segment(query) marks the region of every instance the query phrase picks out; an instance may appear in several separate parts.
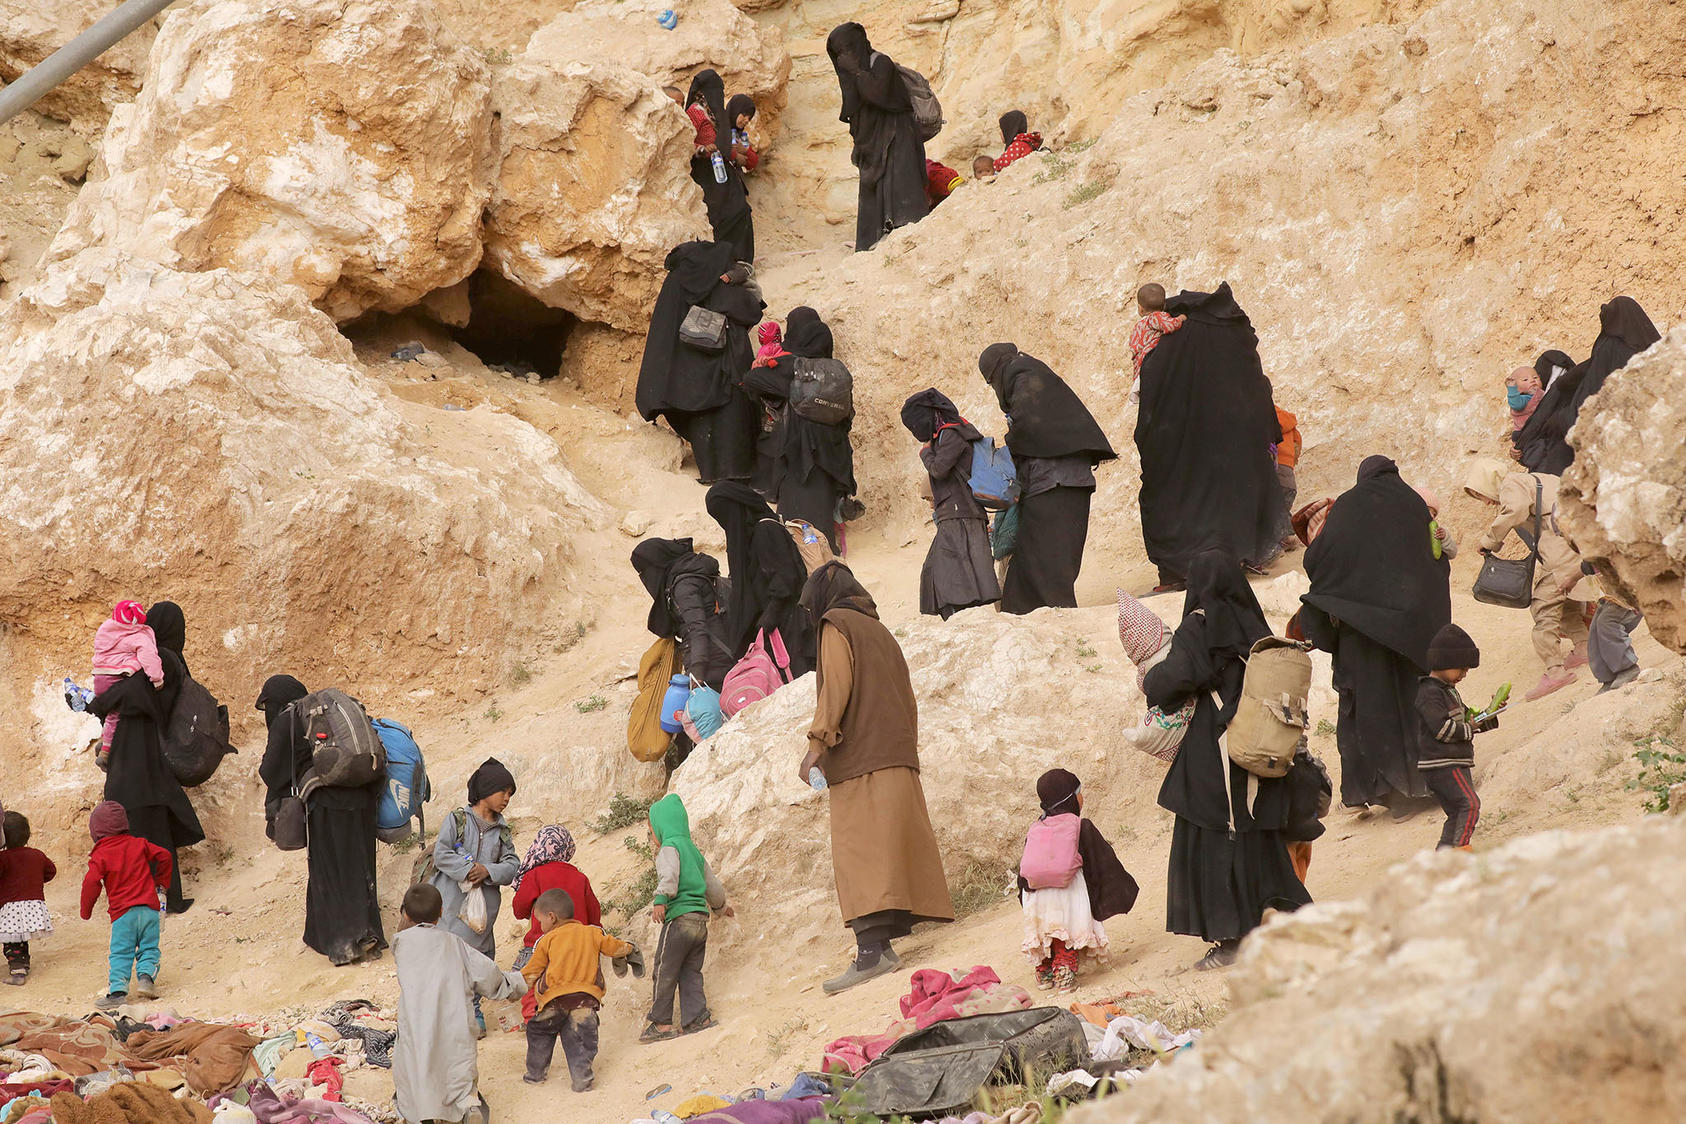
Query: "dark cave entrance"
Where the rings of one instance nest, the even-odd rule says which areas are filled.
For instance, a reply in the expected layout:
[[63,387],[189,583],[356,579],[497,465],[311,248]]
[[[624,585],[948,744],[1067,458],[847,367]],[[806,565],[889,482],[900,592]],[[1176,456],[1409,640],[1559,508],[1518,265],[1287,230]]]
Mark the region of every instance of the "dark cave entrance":
[[534,374],[547,380],[560,372],[563,349],[578,318],[565,311],[547,306],[491,268],[482,268],[471,275],[466,284],[469,309],[468,324],[449,328],[452,338],[488,366],[519,375]]

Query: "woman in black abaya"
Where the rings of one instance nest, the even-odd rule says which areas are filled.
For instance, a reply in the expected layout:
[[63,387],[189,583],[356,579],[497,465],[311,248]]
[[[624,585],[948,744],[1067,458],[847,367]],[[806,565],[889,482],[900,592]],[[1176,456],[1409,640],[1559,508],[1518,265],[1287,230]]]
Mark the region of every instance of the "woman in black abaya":
[[1195,968],[1205,970],[1232,964],[1241,939],[1261,923],[1263,909],[1293,910],[1311,899],[1295,872],[1280,833],[1289,820],[1289,790],[1287,778],[1259,779],[1230,762],[1218,739],[1237,711],[1248,650],[1271,631],[1235,557],[1219,548],[1195,553],[1188,563],[1184,616],[1165,659],[1147,673],[1143,686],[1148,703],[1172,713],[1192,697],[1197,703],[1180,748],[1162,784],[1157,803],[1175,815],[1168,872],[1167,930],[1212,941],[1213,946]]
[[731,595],[728,611],[728,637],[735,658],[742,658],[759,631],[778,629],[790,658],[790,669],[793,679],[812,670],[815,662],[814,624],[799,602],[809,574],[793,539],[764,499],[749,486],[728,481],[711,487],[706,497],[706,509],[725,531]]
[[1166,312],[1188,317],[1181,330],[1164,335],[1143,363],[1135,438],[1142,464],[1140,504],[1144,540],[1149,558],[1158,566],[1161,588],[1177,588],[1190,555],[1209,546],[1221,546],[1246,563],[1262,564],[1280,553],[1280,531],[1288,518],[1269,445],[1282,440],[1269,383],[1263,373],[1253,328],[1225,282],[1212,295],[1186,291],[1166,301]]
[[673,540],[653,538],[641,542],[631,553],[631,563],[653,601],[647,617],[647,627],[653,635],[675,640],[679,644],[683,670],[717,692],[735,662],[726,637],[727,618],[717,610],[719,561],[707,554],[694,551],[691,538]]
[[[701,482],[749,478],[754,468],[758,421],[753,403],[737,384],[754,359],[748,329],[759,322],[764,305],[746,266],[735,264],[733,247],[719,242],[685,242],[666,257],[667,275],[653,311],[636,392],[636,406],[647,422],[663,417],[691,446]],[[680,327],[693,304],[722,314],[727,318],[725,344],[720,351],[705,351],[679,340]]]
[[813,308],[801,305],[789,313],[783,339],[784,353],[766,365],[753,368],[744,379],[745,389],[763,400],[778,419],[770,444],[777,450],[770,470],[762,477],[768,495],[775,498],[779,517],[805,521],[827,537],[833,552],[838,553],[837,514],[840,501],[856,490],[850,434],[853,419],[830,425],[801,416],[786,405],[797,359],[833,358],[833,333]]
[[[691,177],[701,190],[715,242],[731,245],[737,261],[754,263],[755,246],[752,214],[741,170],[732,158],[731,136],[734,122],[727,112],[723,81],[714,69],[704,69],[693,78],[685,101],[686,107],[701,106],[706,110],[716,134],[715,145],[695,148],[691,162]],[[715,179],[712,156],[717,149],[724,162],[726,179],[723,184]]]
[[1095,481],[1092,467],[1117,457],[1097,422],[1069,386],[1041,361],[1019,351],[1012,343],[997,343],[983,350],[978,365],[1009,421],[1005,442],[1011,453],[1020,486],[1018,540],[1000,601],[1004,613],[1024,614],[1046,606],[1076,607],[1075,582],[1080,572]]
[[920,584],[920,612],[946,619],[962,609],[999,602],[1002,594],[994,569],[989,537],[987,512],[975,497],[970,484],[974,443],[982,434],[962,418],[951,400],[933,388],[912,395],[904,404],[900,414],[904,427],[921,443],[920,456],[930,478],[935,535],[922,569]]
[[1632,358],[1660,340],[1660,333],[1638,303],[1632,297],[1618,296],[1600,308],[1601,331],[1593,347],[1586,376],[1579,384],[1572,405],[1574,415],[1577,419],[1587,400],[1602,388],[1610,374],[1625,367]]
[[[304,943],[337,966],[375,958],[386,948],[378,900],[375,865],[377,810],[381,781],[363,788],[317,787],[307,800],[307,883]],[[277,675],[266,680],[255,706],[264,713],[269,737],[259,773],[267,788],[266,817],[272,839],[275,813],[311,766],[311,749],[304,736],[304,726],[292,704],[309,693],[302,683],[291,676]]]
[[144,674],[125,677],[94,700],[88,710],[103,721],[110,712],[120,716],[112,741],[112,754],[102,797],[123,804],[131,832],[171,852],[174,867],[165,905],[170,914],[184,913],[194,902],[183,895],[178,849],[200,843],[206,836],[194,809],[163,755],[162,737],[188,669],[181,653],[185,640],[185,616],[174,602],[159,602],[148,612],[146,622],[153,629],[164,673],[163,686],[155,688]]
[[1337,740],[1342,763],[1341,796],[1345,806],[1385,805],[1401,816],[1428,793],[1417,769],[1415,696],[1419,680],[1428,670],[1428,645],[1438,630],[1451,621],[1448,560],[1434,558],[1427,532],[1430,516],[1424,500],[1400,477],[1396,464],[1384,456],[1371,456],[1362,463],[1355,486],[1335,500],[1322,530],[1308,548],[1303,562],[1311,586],[1299,615],[1306,638],[1333,656],[1333,683],[1338,695]]
[[853,145],[851,159],[859,171],[859,197],[855,251],[869,250],[889,230],[920,221],[927,212],[925,153],[906,86],[892,59],[873,50],[862,25],[851,22],[836,27],[827,38],[827,50],[839,79],[841,98],[840,120],[849,124]]

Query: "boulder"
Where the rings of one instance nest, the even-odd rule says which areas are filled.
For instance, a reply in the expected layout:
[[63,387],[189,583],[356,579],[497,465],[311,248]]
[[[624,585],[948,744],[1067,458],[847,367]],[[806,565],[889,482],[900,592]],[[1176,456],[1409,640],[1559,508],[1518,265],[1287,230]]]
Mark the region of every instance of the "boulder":
[[1592,832],[1546,832],[1473,856],[1451,851],[1424,853],[1394,868],[1382,884],[1354,901],[1316,905],[1271,922],[1246,941],[1230,981],[1233,1000],[1229,1016],[1192,1051],[1177,1055],[1122,1094],[1072,1114],[1071,1123],[1183,1120],[1666,1120],[1686,1115],[1686,981],[1676,945],[1686,918],[1686,900],[1679,892],[1678,856],[1686,841],[1686,824],[1674,818]]
[[237,691],[239,717],[265,674],[286,669],[310,683],[328,677],[368,693],[423,680],[448,697],[494,684],[509,654],[536,639],[548,620],[566,621],[574,539],[609,522],[600,504],[573,479],[552,440],[507,414],[486,407],[449,412],[401,399],[360,367],[349,343],[298,289],[218,268],[190,274],[102,249],[56,265],[17,298],[0,330],[0,478],[8,482],[0,512],[0,614],[29,648],[10,652],[17,674],[85,645],[114,600],[177,598],[188,616],[195,671]]
[[50,252],[58,260],[92,246],[108,246],[182,270],[246,269],[299,287],[340,323],[372,310],[398,311],[467,276],[480,262],[482,217],[492,186],[491,99],[487,65],[479,54],[449,38],[425,0],[371,0],[348,7],[342,0],[294,0],[281,8],[255,0],[197,0],[171,13],[152,52],[142,95],[113,114],[97,179],[79,197]]
[[671,84],[685,92],[696,71],[711,66],[720,72],[728,94],[748,93],[757,103],[757,127],[768,136],[784,106],[791,64],[778,28],[756,22],[725,0],[703,0],[680,8],[677,28],[667,32],[656,21],[663,10],[674,7],[670,0],[583,0],[539,29],[528,42],[524,57],[529,62],[595,61],[610,57],[618,65],[650,77],[655,88]]
[[1686,372],[1686,328],[1678,328],[1609,377],[1599,392],[1587,401],[1571,434],[1577,460],[1564,475],[1561,512],[1566,528],[1584,556],[1612,579],[1617,593],[1644,613],[1651,635],[1677,651],[1686,652],[1686,463],[1678,453],[1686,434],[1686,406],[1672,390]]
[[700,192],[688,175],[693,127],[650,77],[609,62],[524,60],[499,73],[494,86],[494,106],[498,119],[498,170],[486,223],[485,256],[507,278],[547,304],[581,318],[627,331],[643,331],[665,274],[664,259],[675,244],[711,235]]
[[[80,130],[93,133],[103,128],[113,108],[136,97],[161,16],[153,18],[96,58],[34,104],[37,111],[74,124]],[[103,0],[0,0],[0,82],[9,84],[111,11],[115,5]]]

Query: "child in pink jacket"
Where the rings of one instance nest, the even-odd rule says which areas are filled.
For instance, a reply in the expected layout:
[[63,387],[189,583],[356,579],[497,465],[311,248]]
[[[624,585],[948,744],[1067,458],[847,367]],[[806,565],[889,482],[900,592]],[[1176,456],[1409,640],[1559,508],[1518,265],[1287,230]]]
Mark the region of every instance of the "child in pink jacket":
[[[155,687],[163,684],[163,670],[153,631],[146,623],[146,608],[135,601],[125,600],[116,604],[110,619],[103,623],[96,632],[92,672],[96,697],[121,679],[143,670]],[[103,769],[109,761],[111,742],[119,717],[115,712],[106,717],[96,761]]]

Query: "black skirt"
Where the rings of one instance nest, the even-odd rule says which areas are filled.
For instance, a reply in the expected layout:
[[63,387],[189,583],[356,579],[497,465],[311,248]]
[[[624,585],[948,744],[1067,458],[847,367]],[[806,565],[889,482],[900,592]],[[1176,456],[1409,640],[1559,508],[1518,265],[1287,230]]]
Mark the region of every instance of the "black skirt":
[[1020,500],[1018,542],[1007,572],[1001,606],[1006,613],[1025,614],[1043,607],[1076,607],[1075,583],[1080,572],[1086,538],[1093,489],[1058,487]]
[[1337,741],[1341,762],[1341,800],[1346,806],[1383,805],[1402,797],[1423,798],[1428,791],[1417,769],[1416,733],[1420,720],[1414,706],[1420,674],[1413,662],[1343,623],[1333,661],[1333,684],[1338,694]]
[[922,568],[920,587],[920,612],[939,616],[945,620],[962,609],[996,603],[1002,596],[995,572],[989,542],[987,521],[981,518],[945,518],[937,520],[935,536]]
[[1230,832],[1203,828],[1180,816],[1175,818],[1168,870],[1167,931],[1197,937],[1212,942],[1240,939],[1259,925],[1266,907],[1289,912],[1311,902],[1311,897],[1295,873],[1279,831]]
[[674,429],[691,447],[700,480],[705,484],[726,480],[748,480],[755,468],[759,425],[754,404],[740,391],[733,388],[725,405],[703,412],[668,411],[667,416]]
[[311,798],[308,814],[308,875],[304,943],[336,965],[348,964],[372,951],[386,947],[377,890],[376,867],[377,788],[363,789],[323,789]]

